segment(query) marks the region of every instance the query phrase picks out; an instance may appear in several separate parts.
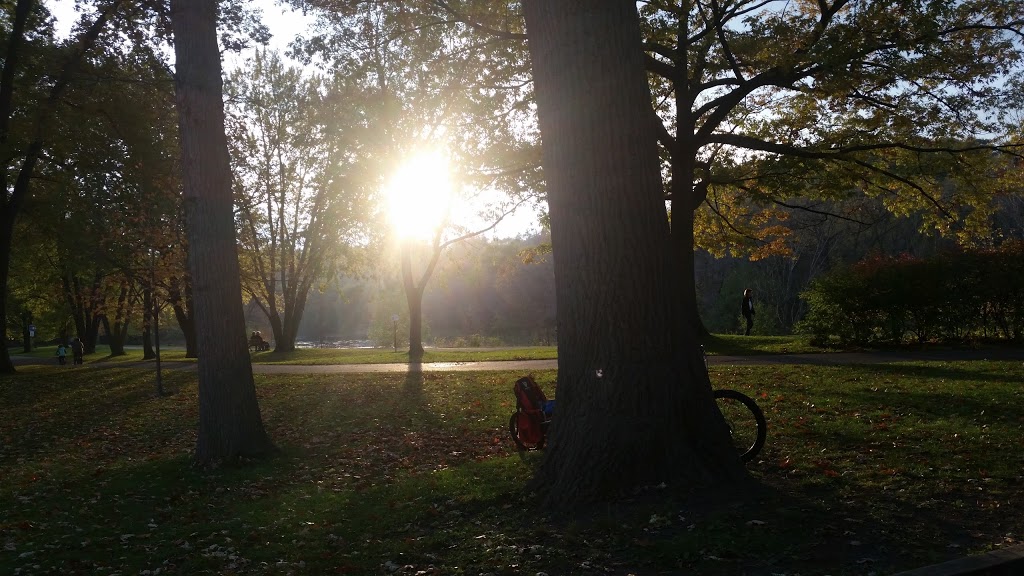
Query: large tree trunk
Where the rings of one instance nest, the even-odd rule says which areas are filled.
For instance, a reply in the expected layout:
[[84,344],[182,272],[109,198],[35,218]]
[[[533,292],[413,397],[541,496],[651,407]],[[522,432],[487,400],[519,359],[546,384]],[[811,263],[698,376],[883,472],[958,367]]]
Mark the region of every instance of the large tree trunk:
[[177,277],[171,277],[169,281],[168,294],[168,301],[171,305],[177,322],[185,340],[186,358],[198,358],[197,350],[194,315],[194,306],[190,280],[186,279],[184,291],[181,289],[182,281]]
[[144,289],[143,295],[143,305],[144,325],[142,333],[142,342],[144,354],[143,360],[156,359],[156,353],[153,347],[153,335],[155,311],[153,304],[154,293],[152,283]]
[[224,127],[221,68],[216,29],[217,0],[171,0],[171,16],[175,42],[176,70],[175,85],[181,135],[184,191],[197,338],[200,415],[196,460],[200,465],[267,454],[274,449],[264,429],[256,395],[246,339],[233,213],[230,166]]
[[577,2],[570,0],[528,0],[524,4],[543,144],[543,165],[547,182],[555,268],[558,334],[558,402],[546,454],[534,483],[551,505],[565,506],[617,496],[641,485],[666,482],[678,489],[743,478],[744,472],[711,395],[710,385],[692,327],[695,307],[683,306],[677,295],[680,283],[679,262],[674,258],[660,181],[655,129],[650,112],[650,96],[644,69],[638,16],[633,2]]
[[275,343],[275,352],[288,352],[296,350],[297,335],[303,314],[310,287],[307,281],[302,281],[291,294],[285,296],[285,305],[284,316],[281,322],[281,336]]
[[409,361],[420,361],[424,353],[422,342],[422,309],[423,287],[415,282],[413,277],[411,252],[409,246],[404,246],[401,255],[401,271],[404,291],[406,296],[409,315]]
[[[10,257],[14,224],[13,213],[9,214],[5,211],[0,217],[0,326],[6,327],[2,344],[0,344],[0,374],[12,374],[16,372],[10,356],[6,335],[7,316],[6,312],[9,280]],[[0,183],[5,183],[6,179],[0,177]]]
[[83,344],[85,356],[95,353],[99,337],[99,329],[105,317],[102,313],[92,316],[88,324],[85,332],[81,337]]
[[698,341],[706,341],[710,334],[704,326],[699,314],[697,300],[694,248],[694,213],[703,202],[706,195],[706,184],[694,185],[694,168],[693,156],[697,150],[680,149],[676,153],[688,154],[689,158],[679,162],[672,160],[672,184],[671,249],[675,254],[680,267],[680,284],[677,297],[684,308],[693,308],[687,311],[695,320],[690,326]]
[[[281,316],[272,308],[272,312],[267,316],[271,329],[275,344],[275,351],[280,352],[289,351],[286,346],[285,338]],[[271,306],[276,306],[276,302],[272,302]],[[291,349],[295,349],[293,345]]]
[[415,280],[413,272],[412,259],[412,245],[407,242],[402,246],[400,258],[401,262],[401,274],[409,312],[409,355],[411,363],[421,361],[424,354],[424,350],[422,342],[423,337],[422,318],[422,302],[426,285],[433,273],[443,251],[443,247],[441,243],[441,231],[435,234],[430,253],[430,258],[419,280]]
[[22,312],[22,329],[23,353],[31,353],[33,349],[33,346],[30,327],[32,322],[32,315],[28,310]]
[[117,303],[114,312],[114,320],[111,324],[108,313],[103,316],[103,325],[108,338],[108,342],[111,356],[120,356],[126,354],[124,346],[129,326],[129,321],[134,305],[134,299],[131,294],[131,290],[127,282],[122,282],[119,288]]
[[[13,236],[16,217],[28,193],[28,179],[35,162],[35,157],[31,156],[26,159],[24,166],[28,166],[29,171],[24,179],[20,173],[15,183],[14,189],[9,192],[8,166],[1,167],[0,187],[0,326],[4,330],[3,341],[0,352],[0,373],[14,374],[16,370],[10,358],[6,336],[8,293],[10,270],[10,256],[13,245]],[[8,32],[2,69],[0,73],[0,146],[10,149],[10,124],[14,110],[13,97],[17,70],[22,65],[20,53],[25,42],[26,27],[33,4],[32,0],[19,0],[16,5],[10,31]],[[25,185],[20,187],[23,180]]]
[[108,316],[104,315],[102,318],[102,324],[108,340],[108,344],[110,351],[110,356],[120,356],[126,354],[123,343],[119,337],[119,326],[116,322],[111,323]]

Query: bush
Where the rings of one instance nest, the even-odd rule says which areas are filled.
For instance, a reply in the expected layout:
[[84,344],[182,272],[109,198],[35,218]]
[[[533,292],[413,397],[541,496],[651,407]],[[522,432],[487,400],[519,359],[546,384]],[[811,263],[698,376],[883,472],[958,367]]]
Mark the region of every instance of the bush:
[[978,338],[1024,341],[1024,242],[1011,242],[998,248],[947,253],[926,259],[908,257],[871,257],[853,265],[837,269],[815,280],[801,296],[809,305],[809,312],[797,329],[810,335],[813,343],[823,344],[834,339],[841,343],[857,345],[899,343],[912,339],[922,343],[939,340],[958,344]]

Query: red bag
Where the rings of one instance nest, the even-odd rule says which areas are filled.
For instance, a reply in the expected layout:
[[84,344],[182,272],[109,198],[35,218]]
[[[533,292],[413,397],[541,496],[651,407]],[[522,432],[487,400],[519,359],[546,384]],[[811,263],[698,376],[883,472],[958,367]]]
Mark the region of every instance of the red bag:
[[542,441],[544,436],[542,416],[539,412],[532,412],[521,411],[516,414],[519,440],[525,444],[538,444]]

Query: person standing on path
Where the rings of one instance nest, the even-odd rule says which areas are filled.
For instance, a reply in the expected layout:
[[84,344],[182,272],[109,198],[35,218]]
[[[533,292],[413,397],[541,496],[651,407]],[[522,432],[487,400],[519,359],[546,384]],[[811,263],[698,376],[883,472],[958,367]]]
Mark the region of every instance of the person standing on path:
[[84,343],[77,336],[72,342],[71,346],[73,355],[73,365],[83,365],[84,349]]
[[64,366],[66,363],[67,347],[62,343],[60,343],[57,348],[56,354],[58,359],[59,365]]
[[743,291],[743,297],[741,307],[741,312],[746,322],[746,326],[745,335],[749,336],[754,323],[754,316],[755,314],[752,297],[752,290],[748,288]]

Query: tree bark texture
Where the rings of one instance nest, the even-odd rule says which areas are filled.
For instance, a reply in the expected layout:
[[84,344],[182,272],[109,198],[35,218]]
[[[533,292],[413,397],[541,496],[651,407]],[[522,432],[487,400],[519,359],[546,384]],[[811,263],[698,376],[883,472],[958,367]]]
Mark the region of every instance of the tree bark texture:
[[221,68],[216,29],[217,0],[174,0],[171,4],[171,16],[175,42],[176,70],[176,95],[181,136],[183,176],[190,265],[197,336],[200,415],[196,460],[201,465],[243,457],[262,456],[273,450],[263,425],[256,395],[246,338],[233,212],[230,165],[224,127]]
[[524,3],[543,144],[543,163],[548,192],[556,286],[558,341],[558,377],[557,404],[546,453],[533,487],[545,492],[548,505],[563,506],[615,497],[642,485],[662,483],[688,488],[741,478],[745,475],[711,395],[710,384],[693,328],[695,308],[683,306],[678,294],[680,285],[679,263],[674,256],[661,185],[649,89],[645,75],[638,16],[633,2],[576,2],[568,0],[532,0]]

